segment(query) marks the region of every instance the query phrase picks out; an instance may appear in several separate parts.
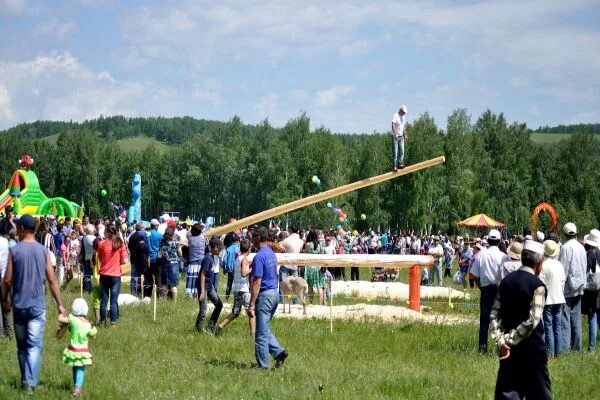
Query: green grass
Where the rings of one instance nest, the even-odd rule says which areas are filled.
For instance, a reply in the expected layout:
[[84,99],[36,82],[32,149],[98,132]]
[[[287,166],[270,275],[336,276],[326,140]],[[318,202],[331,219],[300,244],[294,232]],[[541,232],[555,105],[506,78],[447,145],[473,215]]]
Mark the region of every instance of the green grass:
[[135,137],[125,138],[117,141],[121,150],[126,151],[140,150],[144,150],[153,143],[156,147],[161,153],[167,150],[168,146],[153,138],[145,136],[137,136]]
[[[329,320],[296,320],[275,318],[271,328],[290,355],[282,370],[258,371],[251,368],[254,361],[254,346],[248,332],[246,317],[242,316],[225,330],[221,338],[195,333],[193,325],[197,311],[197,302],[181,299],[176,303],[158,300],[158,321],[153,322],[151,306],[122,307],[118,328],[100,328],[97,339],[89,342],[95,365],[86,371],[84,394],[85,398],[172,399],[304,399],[316,398],[339,399],[492,399],[498,363],[495,354],[481,355],[476,351],[478,325],[439,326],[405,323],[398,324],[335,322],[333,335],[329,330]],[[566,355],[550,361],[550,371],[555,399],[600,399],[596,376],[600,368],[600,355],[581,353]],[[35,398],[68,398],[71,385],[71,369],[62,363],[60,356],[69,339],[58,340],[53,336],[57,326],[55,308],[49,308],[39,386]],[[2,341],[0,347],[0,399],[20,399],[18,366],[14,341]],[[71,286],[64,295],[64,304],[70,304],[79,290]]]
[[[532,133],[530,137],[532,141],[536,143],[549,144],[555,144],[568,139],[572,135],[568,133]],[[600,140],[600,135],[593,135],[596,139]]]
[[[144,150],[151,144],[155,145],[159,152],[163,153],[167,150],[169,146],[153,138],[145,136],[136,136],[118,140],[117,142],[121,150],[126,151],[140,150]],[[43,138],[40,140],[44,140],[53,145],[56,145],[60,134],[55,134]]]

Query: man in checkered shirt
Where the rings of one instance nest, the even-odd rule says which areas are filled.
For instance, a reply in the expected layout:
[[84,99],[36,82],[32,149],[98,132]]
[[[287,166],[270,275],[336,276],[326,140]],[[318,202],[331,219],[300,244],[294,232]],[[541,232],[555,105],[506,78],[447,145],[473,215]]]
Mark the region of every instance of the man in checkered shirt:
[[501,282],[492,308],[490,328],[492,337],[498,346],[500,354],[500,362],[495,391],[495,399],[551,399],[552,395],[550,379],[547,365],[549,360],[545,343],[543,323],[541,321],[547,292],[544,284],[538,277],[542,269],[544,246],[538,242],[526,240],[521,255],[522,267],[506,276]]

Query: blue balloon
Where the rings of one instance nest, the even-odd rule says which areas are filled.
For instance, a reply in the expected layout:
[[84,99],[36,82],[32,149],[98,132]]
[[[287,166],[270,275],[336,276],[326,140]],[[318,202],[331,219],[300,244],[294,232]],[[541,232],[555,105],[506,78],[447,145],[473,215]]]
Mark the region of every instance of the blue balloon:
[[342,228],[342,226],[341,225],[337,225],[336,230],[337,231],[341,230]]

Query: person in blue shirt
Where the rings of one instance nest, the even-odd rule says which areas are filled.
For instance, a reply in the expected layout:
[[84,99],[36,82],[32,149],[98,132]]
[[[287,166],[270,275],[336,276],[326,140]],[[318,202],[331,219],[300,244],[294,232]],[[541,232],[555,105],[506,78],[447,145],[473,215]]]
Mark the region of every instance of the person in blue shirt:
[[203,332],[202,326],[206,315],[207,303],[210,300],[215,307],[211,315],[206,331],[216,334],[220,334],[220,330],[216,328],[216,323],[223,308],[223,304],[219,297],[213,284],[213,268],[214,264],[219,262],[219,255],[223,246],[221,241],[218,236],[213,236],[209,242],[210,250],[210,254],[207,254],[202,260],[197,285],[199,308],[199,312],[196,321],[195,327],[198,332]]
[[251,297],[248,313],[250,317],[256,316],[255,352],[258,368],[263,369],[269,369],[269,354],[276,360],[275,368],[281,367],[288,356],[288,352],[282,348],[270,328],[270,323],[277,309],[279,300],[278,287],[277,260],[275,254],[268,244],[269,238],[269,231],[264,227],[259,227],[251,234],[254,244],[259,250],[252,262],[251,283],[250,289]]
[[161,286],[161,280],[162,270],[158,261],[157,263],[157,257],[161,242],[163,238],[163,234],[158,231],[159,222],[155,219],[151,219],[151,230],[147,240],[147,247],[150,258],[150,267],[144,276],[145,286],[144,291],[151,290],[152,285],[155,284],[159,289]]
[[227,276],[226,295],[226,299],[229,299],[231,292],[234,280],[234,276],[235,262],[240,253],[239,240],[239,236],[235,232],[226,235],[224,240],[224,244],[226,249],[223,261],[223,273]]

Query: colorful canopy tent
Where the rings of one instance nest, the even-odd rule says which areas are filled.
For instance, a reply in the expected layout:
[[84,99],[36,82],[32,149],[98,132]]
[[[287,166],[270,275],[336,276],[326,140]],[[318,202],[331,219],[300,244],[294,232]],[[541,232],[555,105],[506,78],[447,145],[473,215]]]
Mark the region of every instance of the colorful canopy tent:
[[458,226],[471,227],[485,228],[490,227],[505,227],[505,224],[495,220],[488,216],[484,214],[480,214],[473,216],[457,223]]

